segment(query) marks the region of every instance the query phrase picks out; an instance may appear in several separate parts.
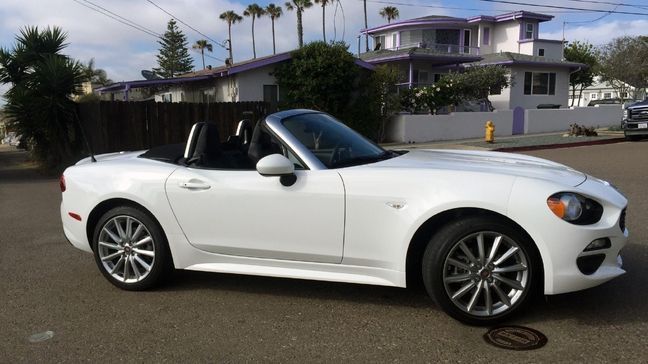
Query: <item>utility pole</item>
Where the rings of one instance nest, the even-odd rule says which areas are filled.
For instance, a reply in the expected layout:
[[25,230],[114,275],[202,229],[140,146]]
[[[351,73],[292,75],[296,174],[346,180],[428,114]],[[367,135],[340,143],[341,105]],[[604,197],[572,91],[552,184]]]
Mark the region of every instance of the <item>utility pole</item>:
[[364,18],[365,34],[365,38],[366,52],[369,52],[369,45],[367,28],[368,28],[367,8],[367,0],[363,0],[364,6]]

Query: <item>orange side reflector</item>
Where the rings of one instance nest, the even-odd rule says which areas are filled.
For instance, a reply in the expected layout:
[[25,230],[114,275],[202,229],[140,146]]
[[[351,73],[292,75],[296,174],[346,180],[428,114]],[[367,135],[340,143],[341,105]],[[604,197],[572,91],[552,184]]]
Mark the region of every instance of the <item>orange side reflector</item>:
[[75,219],[76,220],[80,221],[82,220],[80,215],[72,212],[69,212],[69,216]]
[[565,215],[565,208],[560,199],[554,198],[548,198],[547,200],[547,204],[551,211],[557,216],[562,219]]

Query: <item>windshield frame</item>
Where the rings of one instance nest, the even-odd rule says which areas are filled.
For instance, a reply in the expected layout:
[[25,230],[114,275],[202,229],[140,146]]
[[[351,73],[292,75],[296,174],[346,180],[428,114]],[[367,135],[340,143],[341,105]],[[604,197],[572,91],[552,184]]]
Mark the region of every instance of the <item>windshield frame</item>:
[[[321,170],[345,168],[352,166],[344,166],[329,168],[321,161],[305,146],[283,125],[283,121],[291,118],[308,114],[321,114],[327,116],[330,121],[336,123],[343,128],[361,138],[365,142],[370,144],[378,149],[384,155],[387,151],[379,145],[362,135],[338,120],[334,117],[326,113],[312,110],[288,110],[270,115],[265,119],[265,123],[271,131],[294,151],[297,155],[307,166],[311,170]],[[361,164],[367,164],[372,162],[370,161]]]

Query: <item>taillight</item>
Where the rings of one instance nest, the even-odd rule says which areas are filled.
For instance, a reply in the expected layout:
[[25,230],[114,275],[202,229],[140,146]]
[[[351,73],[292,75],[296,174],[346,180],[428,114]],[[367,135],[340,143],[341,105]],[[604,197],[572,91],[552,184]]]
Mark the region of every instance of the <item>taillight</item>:
[[65,192],[66,188],[66,184],[64,175],[61,175],[59,180],[59,184],[61,192]]

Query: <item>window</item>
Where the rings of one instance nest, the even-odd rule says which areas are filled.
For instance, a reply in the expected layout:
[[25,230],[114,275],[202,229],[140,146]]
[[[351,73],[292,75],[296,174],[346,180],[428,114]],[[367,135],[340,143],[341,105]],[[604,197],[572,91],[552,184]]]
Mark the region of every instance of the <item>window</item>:
[[612,97],[612,93],[610,92],[607,92],[603,93],[603,98],[606,99],[611,99]]
[[622,94],[622,98],[624,99],[628,99],[629,97],[629,93],[627,92],[623,92]]
[[538,51],[538,56],[540,57],[544,57],[545,55],[545,49],[541,48]]
[[483,30],[483,45],[489,45],[490,43],[490,29],[489,27],[485,27]]
[[278,86],[276,85],[263,85],[263,101],[271,104],[275,106],[278,101]]
[[596,93],[591,93],[590,95],[590,99],[593,100],[599,99],[598,98],[598,94]]
[[418,74],[418,83],[421,84],[428,84],[429,82],[429,73],[426,71],[419,71]]
[[534,28],[535,24],[531,23],[525,23],[525,35],[524,39],[534,39]]
[[397,49],[399,45],[398,42],[398,33],[393,33],[392,36],[392,41],[391,48],[393,49]]
[[162,102],[172,102],[172,95],[171,93],[167,93],[162,95]]
[[555,95],[556,73],[526,72],[525,72],[524,87],[524,95]]

